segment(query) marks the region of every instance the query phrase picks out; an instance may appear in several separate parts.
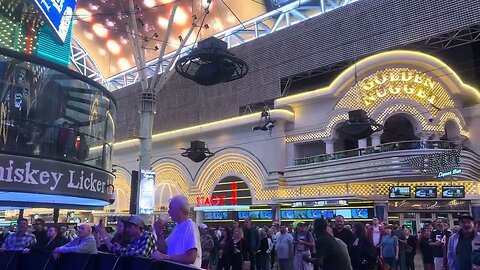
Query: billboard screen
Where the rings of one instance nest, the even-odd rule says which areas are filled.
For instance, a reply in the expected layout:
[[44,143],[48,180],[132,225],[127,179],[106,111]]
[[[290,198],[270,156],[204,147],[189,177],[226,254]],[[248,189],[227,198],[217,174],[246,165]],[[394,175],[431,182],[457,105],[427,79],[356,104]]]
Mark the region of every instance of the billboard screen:
[[66,38],[69,31],[73,16],[77,0],[34,0],[36,5],[45,17],[49,24],[62,42],[64,42]]

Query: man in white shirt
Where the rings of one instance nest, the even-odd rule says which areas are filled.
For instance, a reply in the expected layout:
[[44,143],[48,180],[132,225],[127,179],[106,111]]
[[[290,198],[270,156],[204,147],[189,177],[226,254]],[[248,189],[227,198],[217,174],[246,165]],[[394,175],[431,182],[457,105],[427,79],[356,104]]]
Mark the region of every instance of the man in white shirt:
[[164,232],[166,221],[162,219],[157,220],[154,225],[156,236],[157,234],[157,247],[158,251],[154,252],[150,257],[154,260],[165,260],[195,266],[199,268],[201,267],[201,257],[202,253],[201,248],[200,234],[197,225],[189,218],[190,212],[190,205],[186,196],[182,195],[177,195],[171,199],[168,212],[172,220],[177,223],[173,230],[166,240],[164,237]]

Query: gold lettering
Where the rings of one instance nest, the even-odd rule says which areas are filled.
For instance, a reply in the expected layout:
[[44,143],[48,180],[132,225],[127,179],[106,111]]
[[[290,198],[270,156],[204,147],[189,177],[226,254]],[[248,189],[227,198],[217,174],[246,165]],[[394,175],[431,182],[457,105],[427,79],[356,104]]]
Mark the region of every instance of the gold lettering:
[[425,86],[431,88],[429,89],[433,89],[434,87],[434,83],[432,79],[427,77],[426,76],[424,83]]
[[401,91],[402,90],[401,87],[395,86],[397,87],[391,86],[389,88],[389,92],[394,95],[399,94]]
[[424,90],[425,89],[419,88],[416,95],[417,95],[417,97],[424,99],[428,96],[426,94]]
[[405,93],[410,95],[414,93],[415,92],[415,88],[408,85],[404,85],[404,89],[403,89]]
[[401,77],[400,80],[403,81],[411,81],[413,77],[412,73],[409,70],[408,72],[404,71],[401,73]]
[[421,74],[417,73],[415,76],[414,81],[415,83],[422,84],[423,80],[424,80],[424,76]]
[[372,104],[376,99],[375,96],[364,96],[362,99],[365,105],[368,106]]
[[362,88],[364,89],[362,90],[368,91],[372,90],[375,85],[376,84],[372,81],[368,81]]
[[375,83],[378,83],[376,84],[381,85],[387,82],[388,80],[388,76],[385,74],[380,75],[382,76],[377,76],[375,79]]
[[377,97],[382,98],[386,96],[387,95],[387,91],[386,91],[385,87],[380,87],[382,88],[377,88],[376,95],[377,93]]
[[428,100],[428,101],[430,104],[434,104],[434,102],[436,98],[436,97],[432,95]]
[[389,81],[391,82],[395,82],[400,80],[400,77],[395,73],[397,72],[390,72],[389,75],[390,75],[389,77]]

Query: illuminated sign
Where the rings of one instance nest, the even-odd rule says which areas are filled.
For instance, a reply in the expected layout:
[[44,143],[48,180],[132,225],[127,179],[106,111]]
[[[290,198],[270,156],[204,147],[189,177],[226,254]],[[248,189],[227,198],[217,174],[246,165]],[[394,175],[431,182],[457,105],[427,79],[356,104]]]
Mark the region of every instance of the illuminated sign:
[[[223,195],[217,196],[219,195],[215,195],[211,196],[198,196],[196,199],[196,203],[197,207],[204,206],[224,206],[226,205],[227,197]],[[235,182],[230,184],[231,188],[231,195],[230,199],[231,205],[237,205],[237,182],[236,184]]]
[[452,169],[452,170],[445,172],[439,172],[437,176],[437,178],[442,178],[448,176],[454,175],[462,173],[462,170],[460,169]]
[[154,211],[154,202],[155,180],[155,172],[152,171],[142,170],[140,176],[140,182],[139,205],[139,214],[152,214]]
[[77,0],[34,0],[34,1],[45,17],[57,35],[63,43],[65,40],[69,31],[72,20],[74,14],[74,10],[76,5]]
[[430,104],[434,102],[436,97],[432,93],[436,83],[428,76],[424,73],[411,70],[402,70],[400,71],[391,71],[379,72],[374,75],[363,80],[360,84],[363,96],[362,99],[364,104],[368,106],[372,105],[376,100],[381,99],[387,96],[396,95],[404,95],[411,96],[418,99],[427,100]]

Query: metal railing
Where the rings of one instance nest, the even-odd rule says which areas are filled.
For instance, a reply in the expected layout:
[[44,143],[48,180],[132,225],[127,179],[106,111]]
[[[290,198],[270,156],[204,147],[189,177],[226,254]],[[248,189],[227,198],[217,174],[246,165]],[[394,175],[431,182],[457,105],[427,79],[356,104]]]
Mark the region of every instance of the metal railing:
[[376,146],[371,146],[364,148],[360,148],[343,151],[336,152],[329,154],[324,154],[294,159],[293,162],[293,166],[303,165],[347,158],[351,157],[355,157],[373,154],[378,153],[382,153],[394,151],[398,151],[420,149],[452,149],[457,146],[453,142],[447,141],[427,141],[414,140],[410,141],[405,141],[395,142],[383,144]]

